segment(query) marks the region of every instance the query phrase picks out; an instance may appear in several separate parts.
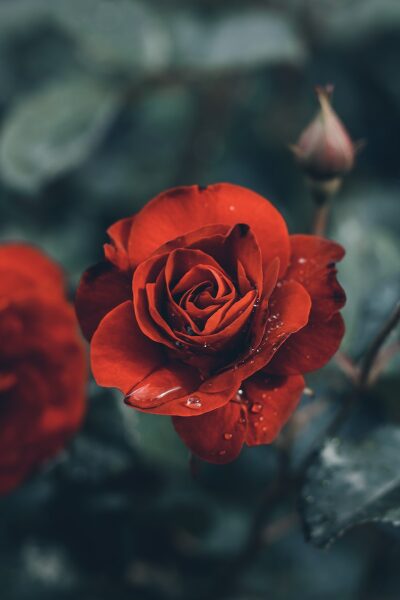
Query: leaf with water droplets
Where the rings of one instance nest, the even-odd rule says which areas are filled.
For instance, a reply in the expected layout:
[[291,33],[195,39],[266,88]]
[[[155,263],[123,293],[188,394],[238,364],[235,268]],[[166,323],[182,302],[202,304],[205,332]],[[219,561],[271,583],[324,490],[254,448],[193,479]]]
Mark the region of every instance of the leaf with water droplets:
[[335,439],[327,441],[308,471],[302,491],[301,511],[309,539],[317,546],[326,547],[351,527],[367,522],[375,521],[400,525],[400,470],[398,460],[400,452],[400,427],[386,426],[377,429],[360,444],[352,444]]

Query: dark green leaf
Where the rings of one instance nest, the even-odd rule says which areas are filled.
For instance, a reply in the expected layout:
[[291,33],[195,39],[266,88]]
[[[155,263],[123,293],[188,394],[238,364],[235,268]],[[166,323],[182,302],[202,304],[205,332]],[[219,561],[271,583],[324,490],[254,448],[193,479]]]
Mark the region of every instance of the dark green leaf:
[[327,546],[351,527],[365,522],[376,521],[400,525],[400,471],[398,458],[400,451],[400,427],[386,426],[375,430],[363,443],[356,445],[334,439],[327,442],[310,468],[302,492],[302,512],[307,531],[312,542],[318,546]]

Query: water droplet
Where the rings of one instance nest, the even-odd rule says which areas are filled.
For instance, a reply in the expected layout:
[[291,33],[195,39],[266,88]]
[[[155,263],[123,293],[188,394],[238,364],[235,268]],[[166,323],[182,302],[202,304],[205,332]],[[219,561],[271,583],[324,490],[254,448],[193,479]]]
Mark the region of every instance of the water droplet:
[[203,348],[205,349],[208,348],[208,345],[205,341],[203,344]]
[[250,411],[255,414],[256,414],[262,411],[263,407],[262,404],[258,403],[253,403],[250,409]]
[[243,396],[244,392],[244,390],[240,388],[237,393],[238,395]]
[[234,205],[230,205],[229,208],[229,210],[233,212],[234,210],[235,212],[235,206]]
[[223,436],[225,440],[231,440],[233,436],[233,434],[231,433],[224,433],[224,435]]
[[260,415],[259,420],[261,423],[264,419],[264,417],[262,416],[261,417]]
[[183,348],[183,343],[179,341],[176,341],[175,344],[176,347],[179,348]]
[[224,456],[226,454],[226,450],[221,450],[218,452],[219,456]]
[[268,429],[265,425],[262,429],[263,432],[266,432]]
[[282,282],[277,282],[276,287],[281,288],[282,286]]
[[303,264],[305,264],[307,261],[307,259],[302,257],[298,259],[298,263]]
[[188,335],[194,335],[194,331],[190,325],[187,325],[185,328]]
[[185,403],[188,408],[194,409],[198,409],[202,407],[202,404],[200,398],[196,396],[192,396],[188,397]]

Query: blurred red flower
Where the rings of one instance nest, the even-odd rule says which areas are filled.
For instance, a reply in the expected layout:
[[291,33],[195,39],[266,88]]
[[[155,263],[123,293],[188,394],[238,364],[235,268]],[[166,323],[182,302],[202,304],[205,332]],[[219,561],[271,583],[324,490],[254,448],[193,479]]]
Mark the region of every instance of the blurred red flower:
[[268,201],[250,190],[230,184],[218,184],[203,188],[196,186],[172,189],[156,197],[134,216],[115,223],[108,231],[112,243],[104,245],[106,260],[89,269],[83,276],[77,295],[77,312],[84,333],[91,342],[91,365],[97,384],[122,389],[128,404],[142,411],[172,416],[176,431],[193,452],[204,460],[219,463],[229,462],[238,455],[244,443],[250,445],[271,443],[298,404],[304,385],[303,373],[320,368],[336,352],[345,330],[339,311],[346,298],[336,279],[335,264],[345,253],[336,243],[312,236],[300,235],[289,236],[284,219]]
[[82,341],[77,330],[76,320],[72,307],[65,299],[62,275],[59,267],[37,250],[27,245],[19,244],[2,244],[0,248],[0,337],[2,342],[0,348],[0,493],[8,492],[25,479],[38,465],[58,452],[81,423],[85,406],[86,364]]

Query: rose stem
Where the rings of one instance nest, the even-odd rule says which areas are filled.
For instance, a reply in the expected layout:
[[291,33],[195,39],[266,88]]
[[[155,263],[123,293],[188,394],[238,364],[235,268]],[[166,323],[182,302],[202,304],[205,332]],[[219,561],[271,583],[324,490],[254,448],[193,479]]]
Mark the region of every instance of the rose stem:
[[330,210],[330,203],[328,199],[324,204],[316,205],[314,216],[313,233],[318,236],[323,237],[325,233],[327,226],[328,218]]
[[392,313],[383,325],[374,338],[367,349],[362,362],[358,383],[358,387],[363,390],[363,389],[367,388],[370,382],[370,375],[373,369],[375,362],[378,358],[378,354],[386,339],[399,323],[400,319],[400,301],[399,301]]

